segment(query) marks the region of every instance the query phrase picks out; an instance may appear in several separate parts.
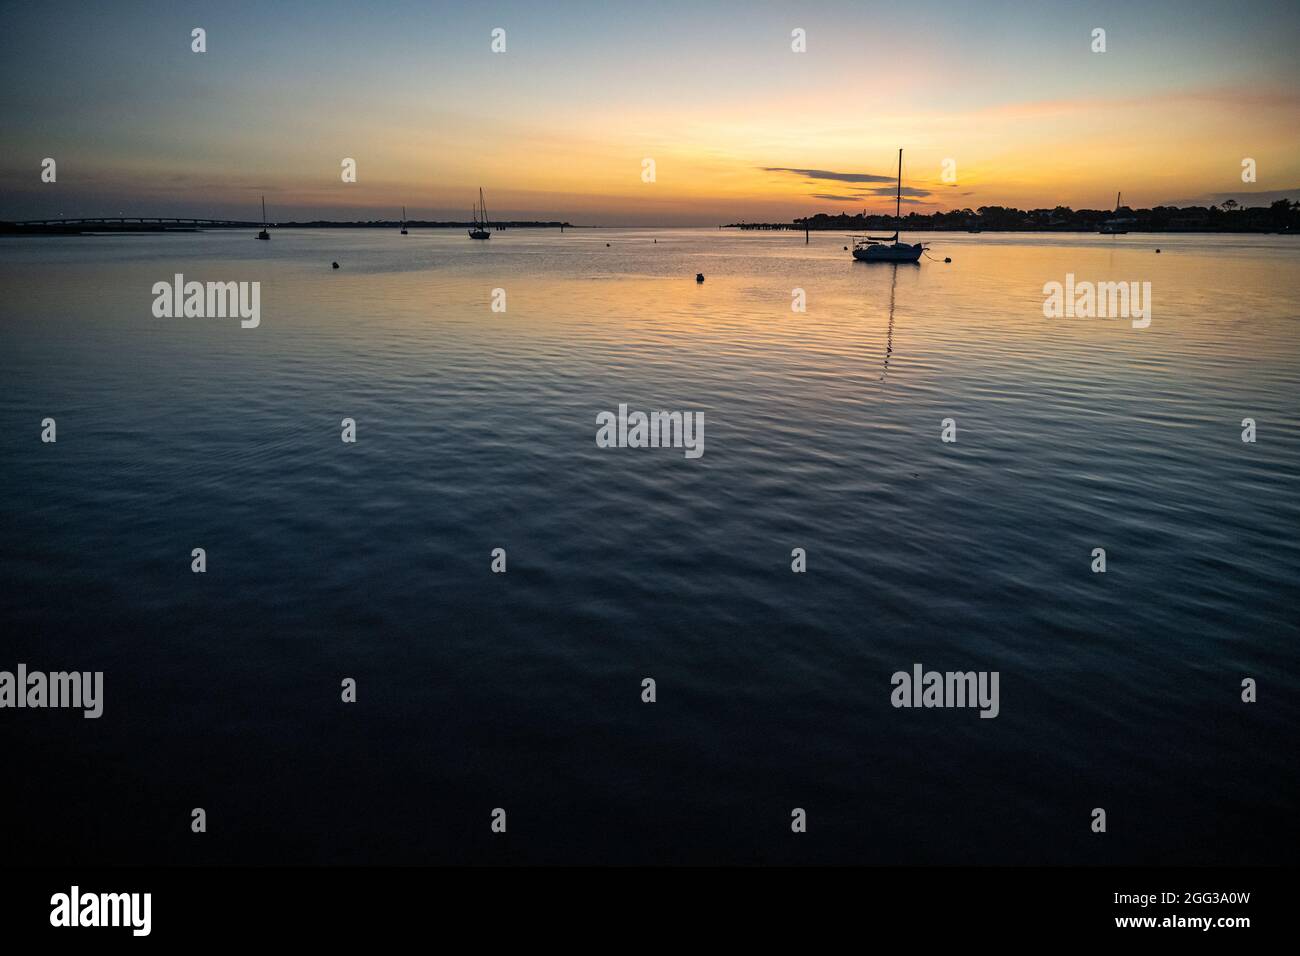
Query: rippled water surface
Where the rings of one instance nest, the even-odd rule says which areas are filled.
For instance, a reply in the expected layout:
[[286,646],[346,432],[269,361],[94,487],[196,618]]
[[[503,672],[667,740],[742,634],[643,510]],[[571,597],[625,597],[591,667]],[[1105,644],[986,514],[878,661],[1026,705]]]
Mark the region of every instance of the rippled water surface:
[[[105,714],[98,722],[60,711],[0,710],[7,826],[0,847],[15,862],[550,862],[1183,863],[1284,862],[1294,844],[1300,498],[1300,243],[1293,237],[937,235],[919,267],[852,263],[839,236],[698,231],[507,231],[475,244],[458,231],[298,230],[259,244],[246,233],[0,240],[4,587],[0,668],[104,670]],[[261,281],[261,327],[243,330],[236,319],[155,319],[151,286],[178,273],[192,280]],[[1000,714],[890,707],[892,672],[925,668],[1000,672]],[[596,447],[596,414],[618,408],[704,412],[706,453]],[[1150,281],[1152,320],[1043,318],[1044,282]],[[189,833],[190,808],[207,809],[209,834]],[[508,810],[508,835],[488,831],[493,807]],[[808,833],[790,833],[791,808],[808,810]],[[358,680],[358,703],[339,702],[342,678]],[[1108,810],[1108,833],[1089,832],[1092,808]],[[57,419],[57,444],[40,443],[42,418]],[[1259,703],[1240,701],[1244,677],[1259,681]],[[791,549],[807,549],[808,573],[791,573]],[[342,418],[357,420],[357,444],[340,442]],[[190,573],[194,547],[207,549],[208,572]],[[496,547],[508,551],[507,574],[488,570]],[[658,702],[641,703],[642,678],[656,679]],[[956,420],[957,442],[940,441],[942,419]],[[1242,419],[1257,422],[1258,441],[1242,443]],[[1097,546],[1107,552],[1106,574],[1089,570]]]

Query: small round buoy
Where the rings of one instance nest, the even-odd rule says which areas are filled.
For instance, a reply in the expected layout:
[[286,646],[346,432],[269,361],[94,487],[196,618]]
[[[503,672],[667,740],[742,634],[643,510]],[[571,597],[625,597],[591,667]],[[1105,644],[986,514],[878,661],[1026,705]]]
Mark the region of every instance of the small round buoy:
[[848,247],[847,246],[843,246],[844,250],[847,251],[848,249]]
[[697,273],[696,278],[696,283],[704,283],[704,277],[703,273]]
[[335,269],[340,269],[339,265],[337,261],[333,261],[335,262],[332,262],[332,268]]
[[606,245],[606,247],[610,247],[610,243],[607,242]]
[[1158,254],[1162,251],[1158,248],[1154,251]]
[[953,260],[949,257],[945,257],[944,262],[947,263],[951,263],[952,261]]

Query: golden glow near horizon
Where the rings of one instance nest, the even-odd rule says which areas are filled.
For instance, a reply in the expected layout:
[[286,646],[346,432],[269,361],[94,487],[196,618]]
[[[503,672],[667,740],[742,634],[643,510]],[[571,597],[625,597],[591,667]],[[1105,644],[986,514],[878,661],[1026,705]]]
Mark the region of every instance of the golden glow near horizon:
[[[480,155],[462,155],[445,136],[429,135],[410,152],[381,138],[370,139],[362,190],[340,197],[335,169],[321,169],[318,184],[284,185],[297,202],[365,207],[400,204],[414,192],[423,198],[417,205],[458,211],[471,202],[480,183],[489,189],[493,210],[504,216],[623,216],[628,222],[712,214],[712,219],[784,220],[817,212],[893,211],[892,182],[846,182],[816,174],[872,174],[892,181],[898,140],[905,140],[904,187],[928,193],[905,205],[920,212],[987,206],[1109,208],[1121,188],[1133,204],[1209,202],[1208,193],[1251,193],[1239,178],[1243,149],[1223,142],[1224,127],[1233,127],[1251,142],[1250,156],[1284,182],[1300,183],[1292,130],[1300,128],[1300,99],[1252,103],[1243,120],[1243,96],[1201,97],[1170,96],[1139,103],[1095,101],[1031,102],[961,115],[882,117],[881,126],[898,132],[866,135],[828,113],[820,117],[752,116],[715,124],[688,113],[676,116],[606,117],[598,139],[579,129],[563,132],[522,125],[491,132],[492,149]],[[655,182],[642,181],[642,160],[655,160]],[[943,162],[955,160],[956,182],[943,182]],[[411,155],[441,157],[415,163]]]
[[[431,27],[420,4],[365,30],[329,3],[317,22],[250,8],[211,25],[212,50],[199,56],[170,42],[181,21],[135,24],[131,44],[169,44],[160,62],[124,62],[114,52],[116,21],[83,23],[88,71],[111,59],[117,67],[78,102],[59,98],[78,78],[56,78],[31,94],[56,98],[58,106],[30,105],[31,122],[16,122],[0,172],[28,214],[57,214],[21,162],[29,154],[63,156],[59,202],[71,213],[106,213],[114,204],[157,213],[185,204],[233,214],[265,193],[274,218],[392,217],[404,204],[411,218],[465,218],[482,185],[494,218],[566,219],[576,223],[665,225],[788,220],[817,213],[891,212],[896,150],[904,147],[905,211],[929,212],[983,206],[1110,208],[1119,189],[1132,206],[1216,202],[1230,195],[1256,205],[1300,190],[1300,96],[1296,67],[1268,19],[1296,16],[1268,2],[1232,16],[1253,31],[1250,37],[1185,32],[1170,12],[1131,15],[1104,3],[1087,15],[1024,13],[993,0],[978,16],[964,6],[870,17],[851,4],[807,14],[807,52],[791,50],[791,12],[757,6],[741,20],[713,11],[562,12],[545,17],[525,7],[491,14],[510,20],[510,48],[498,56],[488,49],[488,22],[461,12],[456,29],[430,33],[434,52],[411,39]],[[1100,17],[1111,23],[1107,53],[1088,51],[1088,24]],[[1240,181],[1241,161],[1249,156],[1261,171],[1256,184]],[[358,182],[341,183],[340,162],[357,160]],[[39,74],[40,48],[5,72],[31,68]],[[646,158],[656,162],[653,184],[640,175]],[[945,159],[955,163],[956,182],[943,181]]]

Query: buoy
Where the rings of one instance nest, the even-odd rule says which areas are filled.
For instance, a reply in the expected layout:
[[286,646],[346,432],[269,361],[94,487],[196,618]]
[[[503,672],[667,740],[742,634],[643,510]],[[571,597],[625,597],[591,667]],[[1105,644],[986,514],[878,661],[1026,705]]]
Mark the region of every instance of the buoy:
[[843,246],[844,250],[847,251],[848,249],[848,247],[847,246]]
[[606,245],[606,247],[610,247],[610,243],[607,242]]
[[1162,251],[1158,248],[1154,251],[1158,254]]
[[704,283],[704,277],[703,273],[697,273],[696,278],[696,283]]
[[949,257],[945,257],[944,262],[947,263],[951,263],[952,261],[953,260]]
[[337,261],[333,261],[335,262],[332,262],[332,268],[335,269],[340,269],[339,265]]

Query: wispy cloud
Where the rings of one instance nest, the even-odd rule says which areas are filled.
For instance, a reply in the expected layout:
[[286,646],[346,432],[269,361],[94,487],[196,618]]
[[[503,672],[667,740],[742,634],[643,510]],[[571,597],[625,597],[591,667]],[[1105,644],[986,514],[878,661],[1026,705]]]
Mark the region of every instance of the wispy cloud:
[[[862,204],[870,200],[871,196],[864,194],[847,195],[833,194],[820,194],[815,194],[810,198],[840,202],[850,202]],[[904,196],[901,200],[902,204],[909,205],[931,205],[921,200]],[[887,193],[891,198],[894,194],[892,190]]]
[[763,171],[792,174],[815,180],[856,183],[886,183],[895,181],[895,177],[864,173],[840,172],[824,170],[800,168],[774,167],[760,167]]
[[[861,190],[862,194],[867,194],[881,196],[894,196],[896,192],[896,187],[875,187],[869,189]],[[911,187],[902,187],[901,194],[906,197],[926,197],[932,195],[932,191]]]
[[1300,186],[1284,189],[1246,192],[1242,191],[1211,193],[1210,197],[1216,204],[1229,199],[1235,199],[1240,205],[1251,206],[1260,206],[1269,204],[1279,199],[1288,199],[1294,201],[1300,198]]
[[1252,191],[1238,191],[1209,193],[1172,199],[1167,199],[1151,204],[1180,207],[1217,205],[1228,199],[1233,199],[1240,205],[1246,207],[1259,207],[1266,206],[1279,199],[1287,199],[1293,201],[1300,201],[1300,185],[1287,189]]

